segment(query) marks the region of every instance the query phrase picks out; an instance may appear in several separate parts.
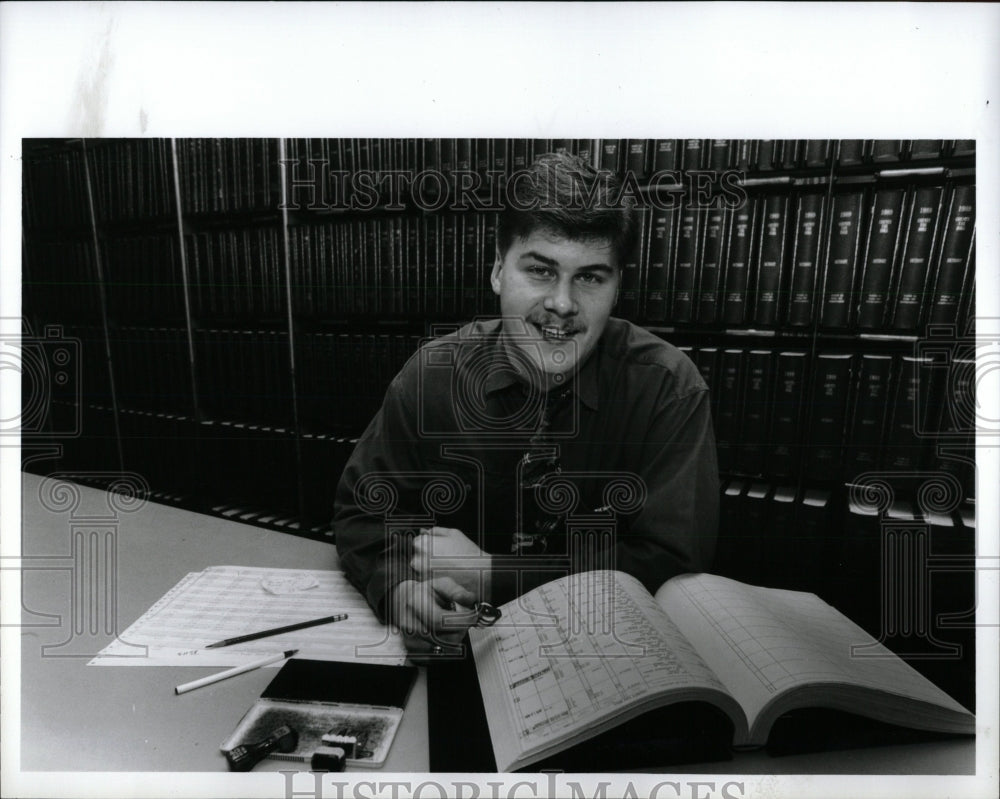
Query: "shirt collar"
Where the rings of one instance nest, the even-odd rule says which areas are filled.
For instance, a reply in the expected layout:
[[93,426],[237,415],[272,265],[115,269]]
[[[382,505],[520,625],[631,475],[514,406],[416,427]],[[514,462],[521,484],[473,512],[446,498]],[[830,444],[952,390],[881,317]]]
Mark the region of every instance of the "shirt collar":
[[[583,404],[592,410],[599,410],[599,390],[598,382],[599,362],[601,354],[600,342],[577,374],[570,387],[572,392],[577,395]],[[484,386],[486,393],[493,393],[520,383],[512,369],[494,369],[485,377]],[[491,345],[503,352],[503,343],[499,334]]]

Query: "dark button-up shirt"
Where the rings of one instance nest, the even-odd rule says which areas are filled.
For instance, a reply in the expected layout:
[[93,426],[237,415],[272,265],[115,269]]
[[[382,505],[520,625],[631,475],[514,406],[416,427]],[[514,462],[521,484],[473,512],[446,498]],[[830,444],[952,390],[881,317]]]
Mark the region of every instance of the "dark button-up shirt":
[[[568,572],[612,567],[634,575],[651,591],[677,573],[707,569],[714,551],[718,518],[718,476],[708,390],[692,362],[672,345],[626,321],[612,318],[593,352],[569,384],[570,401],[561,403],[543,436],[538,435],[545,395],[525,385],[510,364],[498,320],[479,321],[422,346],[393,380],[382,405],[357,444],[337,487],[334,526],[339,555],[345,572],[383,619],[385,595],[402,580],[412,578],[405,536],[430,525],[457,528],[493,556],[492,600],[498,604]],[[521,458],[539,448],[556,448],[560,472],[541,505],[561,516],[560,541],[552,542],[544,555],[511,555],[511,542],[526,507],[539,507],[526,501]]]

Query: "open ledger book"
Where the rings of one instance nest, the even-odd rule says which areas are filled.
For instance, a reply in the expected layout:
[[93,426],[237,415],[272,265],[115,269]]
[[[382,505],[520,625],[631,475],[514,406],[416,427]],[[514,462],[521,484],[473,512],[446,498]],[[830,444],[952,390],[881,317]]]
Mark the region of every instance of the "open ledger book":
[[847,618],[813,594],[755,587],[710,574],[684,574],[667,581],[653,597],[635,578],[620,572],[597,570],[552,581],[503,606],[503,616],[495,627],[469,631],[498,770],[515,770],[545,758],[655,708],[679,702],[702,701],[722,709],[734,722],[734,746],[763,745],[776,718],[796,708],[830,708],[916,729],[957,733],[974,733],[974,716]]

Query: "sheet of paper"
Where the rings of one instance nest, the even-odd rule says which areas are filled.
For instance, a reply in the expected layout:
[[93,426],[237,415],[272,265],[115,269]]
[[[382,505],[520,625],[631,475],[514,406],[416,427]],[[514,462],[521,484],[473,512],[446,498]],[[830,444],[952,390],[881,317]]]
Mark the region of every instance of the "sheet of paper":
[[[268,654],[298,647],[302,658],[401,664],[407,655],[400,634],[380,623],[363,597],[339,571],[277,569],[253,567],[219,566],[188,574],[91,661],[89,665],[173,665],[218,666],[240,665]],[[208,644],[231,637],[345,612],[350,618],[334,623],[312,627],[217,649],[203,649]]]

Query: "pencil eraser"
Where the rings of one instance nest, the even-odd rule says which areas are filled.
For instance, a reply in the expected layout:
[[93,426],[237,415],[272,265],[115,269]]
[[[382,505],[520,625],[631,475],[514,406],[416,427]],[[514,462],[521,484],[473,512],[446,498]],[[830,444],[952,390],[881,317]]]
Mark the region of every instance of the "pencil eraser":
[[347,758],[344,748],[337,746],[321,746],[312,754],[310,766],[312,771],[322,771],[339,772],[344,770],[345,764]]
[[329,733],[322,735],[322,742],[324,746],[339,747],[343,749],[345,753],[345,758],[349,759],[354,757],[356,752],[357,740],[356,736],[352,735],[343,735]]

